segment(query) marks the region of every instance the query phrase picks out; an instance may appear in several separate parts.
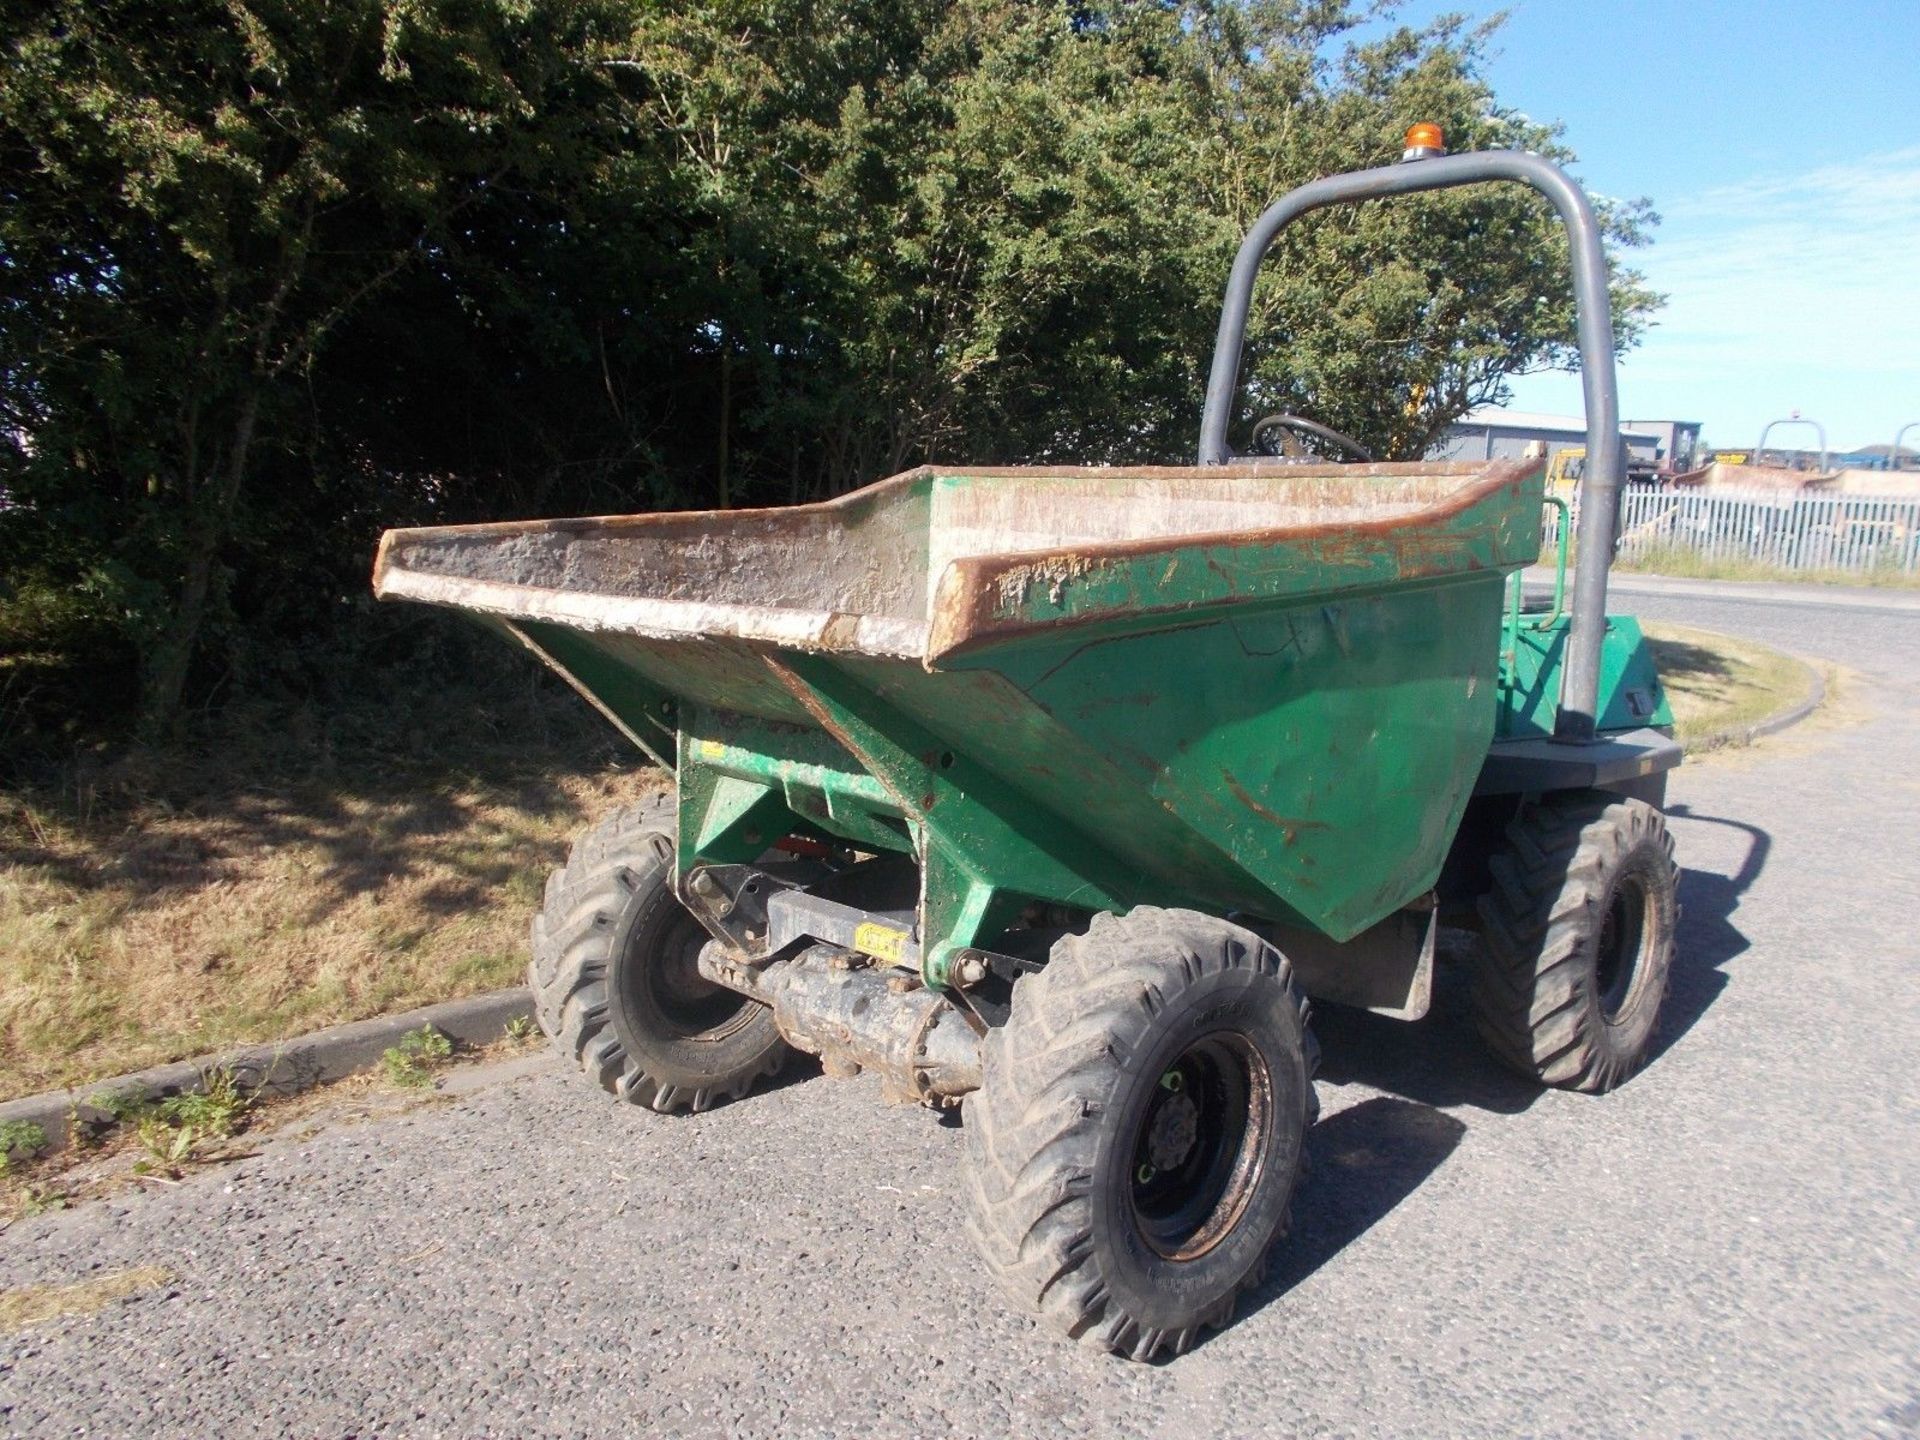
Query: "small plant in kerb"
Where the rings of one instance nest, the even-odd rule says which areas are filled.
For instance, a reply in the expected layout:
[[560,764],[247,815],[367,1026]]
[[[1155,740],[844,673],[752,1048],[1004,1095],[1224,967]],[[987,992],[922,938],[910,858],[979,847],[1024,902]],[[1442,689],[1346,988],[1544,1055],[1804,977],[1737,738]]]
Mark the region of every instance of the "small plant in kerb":
[[[71,1194],[57,1184],[24,1184],[7,1200],[5,1220],[28,1218],[68,1208],[73,1198]],[[0,1223],[0,1229],[4,1229],[4,1223]]]
[[149,1098],[137,1092],[98,1092],[88,1097],[85,1103],[88,1108],[104,1113],[113,1125],[124,1125],[134,1123],[152,1104]]
[[201,1090],[171,1096],[159,1102],[157,1110],[159,1117],[170,1124],[183,1128],[190,1127],[216,1138],[229,1138],[242,1126],[252,1102],[242,1090],[234,1073],[225,1067],[218,1067],[203,1074]]
[[46,1146],[47,1138],[43,1127],[36,1123],[14,1120],[0,1124],[0,1177],[8,1176],[15,1161],[23,1162],[33,1158]]
[[434,1083],[434,1072],[444,1065],[452,1053],[451,1039],[431,1025],[423,1025],[420,1029],[404,1034],[397,1045],[386,1050],[381,1058],[387,1081],[397,1087],[412,1089],[426,1088]]
[[148,1153],[148,1159],[136,1162],[133,1168],[136,1174],[149,1174],[158,1168],[174,1173],[196,1157],[201,1146],[209,1137],[206,1132],[192,1125],[174,1125],[155,1113],[150,1113],[137,1121],[135,1133],[140,1144]]
[[517,1044],[525,1044],[533,1041],[539,1036],[533,1017],[526,1015],[519,1015],[509,1020],[505,1028],[506,1038]]
[[200,1089],[150,1101],[141,1099],[120,1101],[122,1123],[133,1123],[137,1140],[150,1158],[135,1164],[135,1173],[149,1173],[156,1168],[176,1172],[190,1162],[224,1158],[207,1150],[210,1145],[232,1138],[244,1126],[252,1102],[230,1068],[218,1067],[203,1073]]
[[16,1167],[25,1166],[47,1148],[48,1138],[43,1126],[35,1122],[14,1120],[0,1123],[0,1182],[7,1182],[0,1192],[0,1231],[4,1231],[13,1221],[64,1208],[68,1202],[67,1192],[58,1184],[35,1183],[16,1173]]

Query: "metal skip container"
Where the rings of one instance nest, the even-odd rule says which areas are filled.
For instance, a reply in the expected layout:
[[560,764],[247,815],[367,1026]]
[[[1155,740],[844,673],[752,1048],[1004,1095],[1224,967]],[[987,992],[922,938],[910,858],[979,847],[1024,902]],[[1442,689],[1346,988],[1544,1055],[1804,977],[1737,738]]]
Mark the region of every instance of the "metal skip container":
[[377,594],[462,609],[513,635],[679,779],[678,872],[747,862],[796,833],[919,861],[918,911],[857,946],[941,986],[962,956],[1036,902],[1117,913],[1142,904],[1198,905],[1346,941],[1433,888],[1494,735],[1504,580],[1538,554],[1542,477],[1536,463],[1309,465],[1243,461],[1199,468],[921,468],[825,503],[775,510],[664,514],[401,530],[386,535],[374,569]]

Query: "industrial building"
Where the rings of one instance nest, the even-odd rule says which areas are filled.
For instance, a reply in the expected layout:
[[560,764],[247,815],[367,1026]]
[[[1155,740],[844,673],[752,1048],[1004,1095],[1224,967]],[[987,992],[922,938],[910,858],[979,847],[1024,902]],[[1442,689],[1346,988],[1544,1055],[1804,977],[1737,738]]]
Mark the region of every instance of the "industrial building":
[[[1551,457],[1564,449],[1584,449],[1586,429],[1584,418],[1518,411],[1484,405],[1472,411],[1448,428],[1442,441],[1428,456],[1433,459],[1483,460],[1535,456]],[[1660,479],[1693,467],[1702,423],[1683,421],[1623,421],[1621,432],[1630,479]]]

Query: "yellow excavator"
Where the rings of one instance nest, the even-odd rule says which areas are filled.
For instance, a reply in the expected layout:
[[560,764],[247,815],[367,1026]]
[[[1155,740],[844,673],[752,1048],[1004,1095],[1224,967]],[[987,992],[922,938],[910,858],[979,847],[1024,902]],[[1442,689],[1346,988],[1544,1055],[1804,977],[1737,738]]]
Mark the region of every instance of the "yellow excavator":
[[[1583,446],[1569,446],[1556,451],[1549,461],[1547,480],[1549,493],[1557,493],[1569,499],[1583,475],[1587,449]],[[1626,480],[1627,485],[1658,483],[1661,478],[1657,464],[1630,453],[1625,456]]]

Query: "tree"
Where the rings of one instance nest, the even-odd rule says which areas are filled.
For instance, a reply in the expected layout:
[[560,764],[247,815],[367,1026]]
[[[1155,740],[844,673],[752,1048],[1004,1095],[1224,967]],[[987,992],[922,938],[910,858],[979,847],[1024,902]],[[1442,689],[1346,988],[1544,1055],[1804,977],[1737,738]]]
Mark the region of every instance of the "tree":
[[[16,600],[37,584],[138,660],[145,723],[165,729],[191,694],[311,681],[334,636],[364,631],[364,565],[384,524],[822,497],[924,461],[1189,461],[1223,281],[1240,234],[1267,203],[1312,176],[1394,160],[1407,123],[1437,119],[1460,148],[1507,144],[1571,159],[1556,133],[1501,108],[1483,76],[1485,33],[1447,22],[1355,43],[1356,13],[1338,0],[1035,4],[998,0],[383,0],[22,0],[0,59],[0,555]],[[1349,431],[1383,454],[1410,457],[1524,370],[1575,363],[1564,242],[1544,203],[1516,189],[1485,188],[1318,215],[1285,234],[1257,289],[1240,420],[1284,406]],[[1657,304],[1635,273],[1615,268],[1617,336],[1628,345]],[[1652,218],[1642,204],[1601,206],[1615,253],[1640,242]]]
[[12,441],[7,487],[25,528],[66,553],[138,632],[144,714],[155,728],[172,722],[222,574],[219,561],[245,528],[245,492],[259,484],[264,454],[298,444],[302,391],[330,335],[410,267],[429,265],[459,218],[523,174],[550,178],[572,136],[545,110],[556,84],[571,80],[551,31],[590,13],[565,3],[534,8],[501,0],[457,6],[374,0],[319,6],[284,0],[152,4],[149,0],[48,0],[19,20],[0,73],[0,141],[6,160],[0,204],[0,418]]

